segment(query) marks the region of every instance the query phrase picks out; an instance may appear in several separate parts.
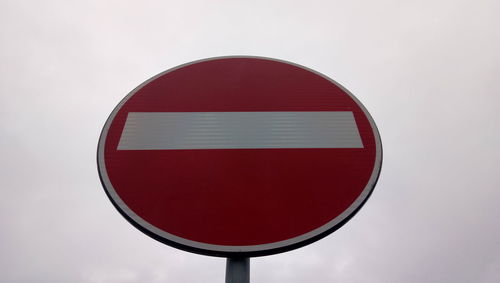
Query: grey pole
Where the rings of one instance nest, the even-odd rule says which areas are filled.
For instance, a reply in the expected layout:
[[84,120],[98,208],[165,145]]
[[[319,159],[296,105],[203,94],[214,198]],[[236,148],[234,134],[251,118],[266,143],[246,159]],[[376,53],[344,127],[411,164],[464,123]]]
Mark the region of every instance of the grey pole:
[[250,262],[249,258],[242,257],[240,258],[227,258],[226,265],[226,278],[225,283],[250,283]]

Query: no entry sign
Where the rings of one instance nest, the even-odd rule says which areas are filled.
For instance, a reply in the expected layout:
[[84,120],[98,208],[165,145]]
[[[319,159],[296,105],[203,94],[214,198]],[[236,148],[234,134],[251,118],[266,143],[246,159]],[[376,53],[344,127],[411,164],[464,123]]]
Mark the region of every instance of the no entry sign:
[[298,65],[273,59],[256,57],[221,57],[198,61],[180,66],[162,73],[145,82],[126,96],[112,112],[103,129],[98,146],[98,168],[105,191],[115,206],[126,219],[146,234],[169,245],[197,253],[220,256],[257,256],[285,251],[308,244],[336,230],[360,209],[374,188],[381,168],[382,152],[380,138],[374,122],[366,110],[356,98],[334,81],[318,73]]

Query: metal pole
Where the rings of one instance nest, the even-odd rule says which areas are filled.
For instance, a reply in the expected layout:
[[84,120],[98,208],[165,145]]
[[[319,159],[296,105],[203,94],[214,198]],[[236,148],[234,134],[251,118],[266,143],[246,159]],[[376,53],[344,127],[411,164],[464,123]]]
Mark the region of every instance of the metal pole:
[[249,258],[242,257],[240,258],[227,258],[226,265],[226,278],[225,283],[250,283],[250,262]]

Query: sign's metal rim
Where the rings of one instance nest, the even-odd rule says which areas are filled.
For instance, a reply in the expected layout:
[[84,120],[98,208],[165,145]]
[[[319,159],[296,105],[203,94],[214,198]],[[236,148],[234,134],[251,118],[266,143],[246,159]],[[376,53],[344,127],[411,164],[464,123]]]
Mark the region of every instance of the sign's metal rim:
[[[200,254],[225,257],[232,256],[260,256],[274,254],[291,250],[307,245],[324,237],[338,229],[357,213],[369,197],[375,186],[381,170],[382,158],[382,147],[379,132],[373,119],[366,109],[354,95],[334,80],[318,72],[303,66],[287,61],[272,58],[257,56],[219,56],[198,60],[183,64],[160,73],[141,84],[124,97],[111,113],[104,126],[99,139],[97,153],[97,162],[100,178],[106,193],[119,212],[134,226],[154,239],[177,248]],[[157,78],[171,72],[186,66],[203,62],[231,58],[243,58],[268,60],[288,64],[316,74],[326,79],[340,88],[356,102],[368,119],[374,135],[376,150],[375,165],[368,183],[356,200],[341,214],[321,227],[296,237],[281,241],[266,244],[242,246],[235,246],[217,245],[194,241],[182,238],[157,228],[133,212],[116,193],[108,177],[104,157],[104,149],[109,128],[116,115],[129,98],[146,85]]]

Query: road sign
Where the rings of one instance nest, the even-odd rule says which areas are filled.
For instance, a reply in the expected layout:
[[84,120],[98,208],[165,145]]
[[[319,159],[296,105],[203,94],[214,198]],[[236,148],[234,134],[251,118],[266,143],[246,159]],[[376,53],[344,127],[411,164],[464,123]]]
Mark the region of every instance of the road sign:
[[98,145],[98,169],[105,191],[119,212],[133,225],[150,236],[169,245],[196,253],[219,256],[254,256],[271,254],[290,250],[318,240],[342,226],[360,209],[373,190],[381,168],[382,152],[380,138],[373,119],[359,101],[336,82],[314,71],[292,63],[262,57],[219,57],[192,62],[166,71],[150,79],[129,93],[112,112],[103,129]]

